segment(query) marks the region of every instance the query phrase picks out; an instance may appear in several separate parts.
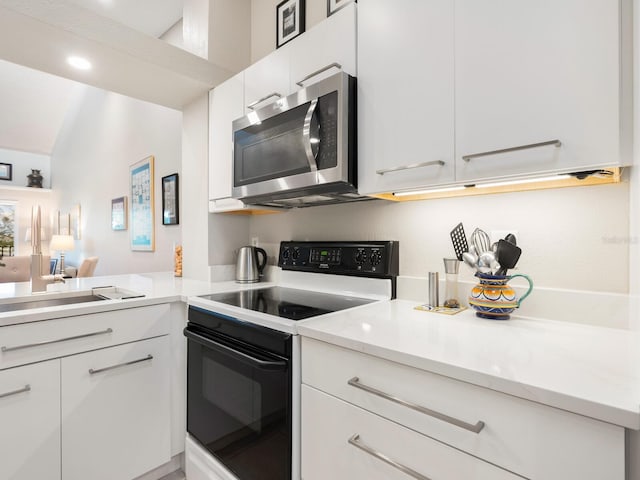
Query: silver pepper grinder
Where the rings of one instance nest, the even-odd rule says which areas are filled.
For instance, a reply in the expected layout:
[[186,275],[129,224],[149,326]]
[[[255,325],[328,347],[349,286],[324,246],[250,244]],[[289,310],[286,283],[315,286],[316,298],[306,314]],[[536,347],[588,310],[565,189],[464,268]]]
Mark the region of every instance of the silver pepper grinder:
[[460,308],[460,303],[458,293],[458,277],[460,261],[456,258],[443,258],[446,278],[445,289],[445,296],[444,307],[451,308]]

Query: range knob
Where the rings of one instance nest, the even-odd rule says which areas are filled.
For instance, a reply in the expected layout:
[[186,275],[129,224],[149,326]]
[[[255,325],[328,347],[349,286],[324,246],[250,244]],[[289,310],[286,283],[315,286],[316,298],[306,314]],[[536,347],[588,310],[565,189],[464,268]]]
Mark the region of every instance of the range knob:
[[373,266],[380,264],[382,257],[381,253],[378,251],[373,251],[370,256],[370,261]]
[[294,248],[292,255],[292,259],[295,260],[297,260],[299,257],[300,253],[298,248]]
[[362,264],[364,262],[366,258],[366,252],[365,254],[364,250],[358,250],[355,255],[355,260],[358,265]]
[[286,261],[287,260],[289,259],[290,255],[290,250],[287,248],[285,248],[282,253],[282,259]]

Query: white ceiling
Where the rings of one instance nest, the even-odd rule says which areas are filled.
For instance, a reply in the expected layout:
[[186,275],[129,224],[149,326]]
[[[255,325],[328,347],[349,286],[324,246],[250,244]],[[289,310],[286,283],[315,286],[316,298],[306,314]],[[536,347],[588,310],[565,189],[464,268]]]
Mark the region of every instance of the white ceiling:
[[[47,154],[51,153],[66,113],[79,88],[73,80],[86,84],[178,109],[230,76],[229,72],[205,60],[157,39],[182,17],[183,0],[28,0],[0,0],[0,148],[12,149]],[[89,72],[72,71],[64,62],[68,54],[79,54],[90,58],[95,67]]]
[[69,0],[69,2],[115,21],[133,29],[158,38],[182,18],[184,1],[180,0]]

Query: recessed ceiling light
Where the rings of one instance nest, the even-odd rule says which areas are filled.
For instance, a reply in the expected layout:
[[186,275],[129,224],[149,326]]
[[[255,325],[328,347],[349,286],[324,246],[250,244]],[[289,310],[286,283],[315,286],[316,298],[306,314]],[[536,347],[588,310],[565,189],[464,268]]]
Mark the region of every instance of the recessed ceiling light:
[[87,70],[91,69],[92,66],[90,62],[86,59],[82,57],[75,56],[71,56],[67,58],[67,63],[74,68],[81,70]]

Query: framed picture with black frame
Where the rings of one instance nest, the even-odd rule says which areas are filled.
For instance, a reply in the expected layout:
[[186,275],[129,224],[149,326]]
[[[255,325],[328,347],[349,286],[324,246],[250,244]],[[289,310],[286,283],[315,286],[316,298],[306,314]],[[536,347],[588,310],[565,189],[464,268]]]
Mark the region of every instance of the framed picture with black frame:
[[0,163],[0,180],[6,180],[11,181],[12,179],[12,164],[4,163]]
[[276,23],[277,27],[276,36],[276,47],[279,48],[305,31],[305,0],[284,0],[276,6]]
[[351,3],[358,1],[356,0],[327,0],[327,17],[330,16],[347,5]]
[[162,221],[163,225],[179,225],[179,191],[178,172],[170,175],[162,177]]

